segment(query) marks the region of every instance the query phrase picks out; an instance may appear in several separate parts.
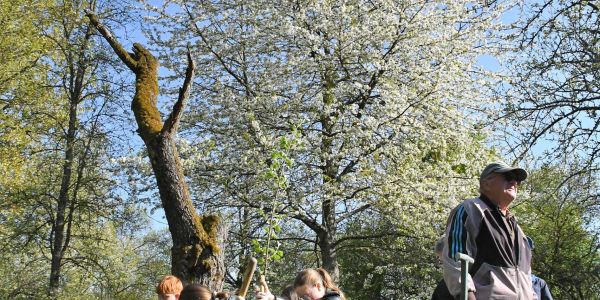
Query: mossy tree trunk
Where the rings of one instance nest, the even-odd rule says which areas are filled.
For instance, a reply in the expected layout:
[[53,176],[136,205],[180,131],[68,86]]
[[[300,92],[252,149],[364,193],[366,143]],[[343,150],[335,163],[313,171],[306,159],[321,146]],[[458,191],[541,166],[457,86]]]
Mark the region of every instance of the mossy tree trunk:
[[158,88],[158,60],[145,48],[141,44],[134,43],[133,53],[128,53],[92,13],[87,13],[91,22],[108,42],[119,57],[136,75],[136,91],[131,105],[138,127],[138,132],[145,144],[158,186],[162,204],[173,241],[172,256],[172,273],[186,282],[196,282],[207,286],[213,290],[221,290],[224,276],[223,254],[219,246],[224,242],[226,231],[219,216],[199,216],[194,209],[180,162],[174,138],[192,80],[194,69],[194,63],[188,52],[188,66],[184,83],[179,92],[179,97],[170,115],[164,123],[157,108]]

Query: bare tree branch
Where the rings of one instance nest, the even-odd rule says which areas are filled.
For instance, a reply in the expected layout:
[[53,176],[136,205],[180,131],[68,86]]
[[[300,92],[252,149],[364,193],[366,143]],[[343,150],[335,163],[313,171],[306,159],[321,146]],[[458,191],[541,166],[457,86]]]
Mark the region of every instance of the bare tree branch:
[[164,134],[171,134],[177,130],[177,127],[181,117],[186,101],[189,96],[190,91],[194,75],[195,67],[195,63],[192,57],[190,49],[188,48],[187,56],[188,64],[186,71],[185,78],[183,85],[179,90],[179,96],[177,101],[174,105],[173,109],[171,113],[165,122],[161,132]]

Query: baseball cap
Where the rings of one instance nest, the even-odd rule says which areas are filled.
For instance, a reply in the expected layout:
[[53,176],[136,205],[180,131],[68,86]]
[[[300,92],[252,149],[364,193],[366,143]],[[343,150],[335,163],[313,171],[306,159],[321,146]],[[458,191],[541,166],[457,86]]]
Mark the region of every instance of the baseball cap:
[[512,167],[505,163],[500,161],[501,162],[495,162],[491,163],[485,167],[481,174],[479,179],[481,180],[488,177],[491,173],[506,173],[511,172],[515,175],[515,179],[520,182],[525,180],[528,176],[528,173],[524,169],[516,167]]

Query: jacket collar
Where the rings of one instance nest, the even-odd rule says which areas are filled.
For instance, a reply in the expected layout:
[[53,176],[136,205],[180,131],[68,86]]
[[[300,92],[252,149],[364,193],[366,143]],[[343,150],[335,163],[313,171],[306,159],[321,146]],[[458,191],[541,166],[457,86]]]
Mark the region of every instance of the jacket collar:
[[490,200],[486,195],[482,194],[480,194],[479,199],[481,199],[492,211],[496,211],[497,212],[508,219],[513,217],[509,210],[507,208],[506,215],[503,214],[498,205],[497,205]]

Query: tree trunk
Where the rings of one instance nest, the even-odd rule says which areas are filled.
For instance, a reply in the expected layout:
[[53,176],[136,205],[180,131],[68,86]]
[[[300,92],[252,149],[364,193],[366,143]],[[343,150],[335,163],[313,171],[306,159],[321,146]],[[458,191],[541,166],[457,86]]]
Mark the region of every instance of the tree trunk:
[[223,254],[219,247],[224,243],[227,231],[220,219],[216,216],[199,216],[194,209],[185,180],[175,143],[172,136],[160,134],[146,143],[147,149],[158,186],[162,204],[173,241],[171,273],[187,282],[196,282],[207,286],[214,290],[221,290],[225,272],[223,261]]
[[[336,211],[336,206],[335,195],[327,188],[338,184],[336,179],[339,165],[339,162],[333,158],[335,152],[333,140],[336,114],[332,113],[322,113],[320,120],[323,127],[323,132],[321,140],[321,145],[323,172],[324,198],[321,204],[322,216],[322,227],[324,230],[317,231],[318,240],[322,261],[322,265],[330,274],[333,280],[337,282],[339,277],[339,267],[335,250],[335,240],[337,232]],[[332,73],[327,69],[323,75],[322,80],[324,84],[323,97],[323,103],[324,107],[331,107],[334,103],[336,99],[333,92],[335,86]]]
[[[71,191],[71,185],[75,155],[74,150],[76,138],[78,117],[77,112],[78,106],[83,96],[83,83],[86,71],[86,63],[85,52],[89,41],[92,35],[92,29],[88,27],[84,36],[82,43],[76,51],[73,56],[68,56],[67,61],[69,68],[68,98],[69,108],[69,113],[68,126],[65,138],[65,153],[61,178],[61,185],[57,201],[56,214],[55,219],[52,225],[51,238],[51,268],[48,295],[51,299],[55,299],[58,293],[60,286],[60,273],[64,254],[70,243],[70,231],[72,218],[66,216],[69,206],[72,214],[73,203],[77,201],[77,190]],[[68,196],[71,192],[73,197]]]
[[321,232],[319,235],[319,239],[318,243],[322,260],[322,267],[328,271],[334,281],[337,283],[340,275],[336,252],[333,235],[326,231]]
[[65,233],[65,225],[66,213],[69,197],[69,190],[71,181],[74,155],[74,146],[76,130],[77,112],[77,101],[70,100],[68,128],[66,139],[66,147],[61,180],[61,185],[56,208],[56,216],[52,227],[51,250],[51,267],[49,287],[49,297],[55,299],[59,289],[60,272],[64,251],[68,246],[65,242],[66,238]]
[[136,75],[136,91],[131,106],[138,125],[138,132],[145,144],[157,182],[162,204],[173,241],[172,256],[172,273],[186,283],[195,282],[208,286],[211,290],[221,290],[224,278],[223,254],[219,246],[223,244],[226,236],[226,229],[218,216],[199,216],[194,209],[185,179],[174,140],[176,130],[193,76],[194,64],[188,52],[188,68],[183,86],[180,90],[179,98],[175,104],[171,114],[163,124],[161,117],[156,105],[158,96],[158,61],[146,48],[136,42],[132,53],[128,53],[104,26],[99,22],[94,14],[87,13],[91,22],[109,43],[117,55]]

